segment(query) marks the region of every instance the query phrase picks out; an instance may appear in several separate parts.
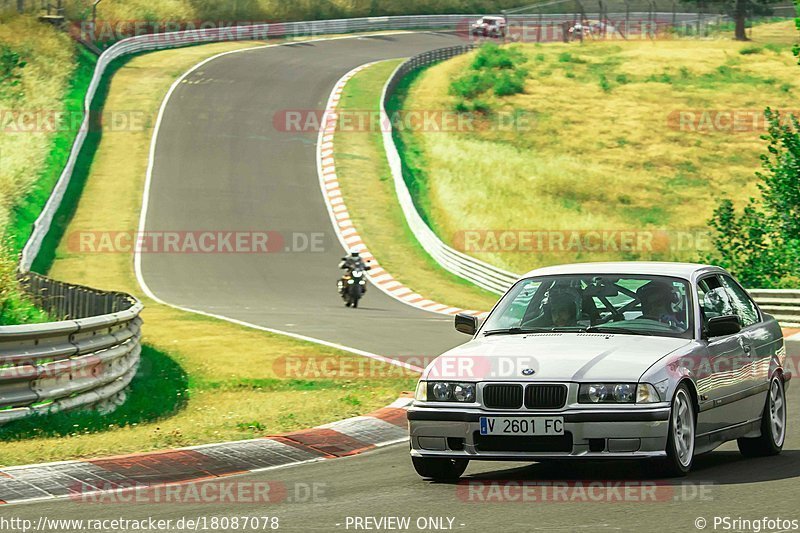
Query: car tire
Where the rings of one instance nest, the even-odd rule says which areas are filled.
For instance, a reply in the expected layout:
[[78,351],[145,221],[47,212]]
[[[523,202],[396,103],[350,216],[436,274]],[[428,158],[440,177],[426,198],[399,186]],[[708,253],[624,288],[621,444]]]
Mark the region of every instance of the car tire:
[[754,438],[741,438],[737,440],[738,447],[742,455],[749,457],[773,456],[779,454],[782,450],[786,434],[786,407],[785,390],[783,382],[779,376],[773,376],[767,394],[761,420],[761,436]]
[[456,481],[464,472],[469,464],[469,459],[456,459],[432,457],[412,457],[412,462],[417,474],[424,478],[436,481]]
[[667,477],[682,477],[687,475],[692,467],[694,456],[696,432],[696,415],[692,398],[688,388],[685,384],[681,384],[676,391],[673,398],[669,421],[666,452],[667,456],[661,463],[661,473]]

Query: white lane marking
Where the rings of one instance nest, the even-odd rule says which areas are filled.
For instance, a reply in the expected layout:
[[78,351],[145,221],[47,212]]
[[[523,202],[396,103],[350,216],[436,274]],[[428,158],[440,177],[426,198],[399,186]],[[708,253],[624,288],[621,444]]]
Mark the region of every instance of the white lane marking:
[[[134,267],[137,281],[144,293],[151,299],[161,304],[183,311],[210,317],[259,330],[282,335],[334,348],[381,361],[422,373],[423,369],[414,365],[354,348],[294,333],[262,326],[224,316],[169,303],[156,296],[146,283],[142,269],[142,255],[138,246],[134,251]],[[196,64],[175,80],[168,90],[161,104],[153,130],[149,153],[149,157],[145,180],[138,230],[141,235],[145,232],[157,142],[163,117],[168,103],[175,90],[184,79],[199,68],[214,60],[228,55],[274,47],[288,46],[296,43],[285,43],[281,44],[270,44],[222,52],[205,59]],[[342,36],[316,39],[302,42],[317,42],[337,40],[354,39],[359,36]],[[395,35],[408,34],[409,32],[400,31],[387,33],[377,33],[374,35]],[[319,167],[320,159],[317,156],[318,174],[323,175]],[[321,142],[317,142],[317,150],[319,151]],[[326,201],[326,207],[330,204]]]

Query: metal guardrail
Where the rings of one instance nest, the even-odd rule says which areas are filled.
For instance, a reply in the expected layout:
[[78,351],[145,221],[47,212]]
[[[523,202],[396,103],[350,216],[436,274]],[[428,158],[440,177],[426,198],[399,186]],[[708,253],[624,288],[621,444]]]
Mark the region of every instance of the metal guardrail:
[[784,326],[800,328],[800,290],[778,289],[752,289],[748,291],[758,304],[763,311],[772,315]]
[[[392,120],[385,119],[381,122],[387,126],[382,129],[384,147],[394,183],[396,194],[407,223],[423,249],[444,269],[491,292],[502,294],[518,279],[520,275],[504,270],[456,250],[443,242],[428,225],[420,215],[415,205],[402,173],[402,162],[393,137]],[[783,326],[800,327],[800,290],[783,290],[755,289],[749,291],[764,312],[774,315]],[[422,67],[471,51],[475,45],[465,45],[434,50],[420,54],[409,59],[397,68],[385,84],[381,98],[381,112],[388,115],[386,103],[404,77]]]
[[124,391],[137,371],[140,358],[141,317],[142,304],[135,298],[123,293],[103,291],[56,281],[34,273],[22,274],[21,283],[37,305],[59,321],[41,324],[0,326],[0,424],[37,414],[51,413],[81,407],[109,407],[124,400]]
[[[372,17],[220,27],[134,36],[120,41],[107,48],[100,56],[87,91],[84,104],[84,117],[78,134],[74,142],[67,162],[44,208],[34,224],[32,233],[23,250],[20,262],[20,270],[25,272],[29,270],[48,232],[68,186],[79,153],[85,140],[89,124],[88,110],[107,67],[113,61],[123,56],[143,52],[206,43],[225,41],[265,40],[278,37],[329,35],[369,31],[410,30],[457,30],[468,38],[470,24],[482,15],[476,14],[453,14],[449,15],[424,15]],[[548,18],[553,20],[570,18],[574,15],[549,14]],[[630,13],[631,16],[644,16],[644,13]]]
[[121,40],[105,50],[99,58],[85,97],[84,108],[84,118],[71,150],[68,160],[42,212],[35,222],[32,233],[23,250],[20,262],[20,271],[29,271],[56,214],[70,181],[78,155],[86,138],[89,124],[88,111],[103,75],[111,62],[123,56],[148,51],[206,43],[235,40],[264,40],[277,37],[347,33],[367,31],[422,29],[452,30],[461,27],[466,28],[466,23],[481,15],[458,14],[452,15],[369,17],[363,18],[296,22],[212,28],[136,36]]
[[[423,219],[414,204],[412,196],[403,177],[401,159],[393,138],[393,129],[389,120],[385,120],[386,127],[382,129],[383,140],[398,199],[406,220],[413,233],[426,252],[446,270],[483,288],[495,293],[502,293],[517,280],[519,276],[467,255],[443,243]],[[382,112],[386,114],[386,102],[403,78],[414,70],[467,52],[473,49],[475,45],[463,45],[430,51],[415,56],[400,65],[391,76],[384,87],[381,99]]]

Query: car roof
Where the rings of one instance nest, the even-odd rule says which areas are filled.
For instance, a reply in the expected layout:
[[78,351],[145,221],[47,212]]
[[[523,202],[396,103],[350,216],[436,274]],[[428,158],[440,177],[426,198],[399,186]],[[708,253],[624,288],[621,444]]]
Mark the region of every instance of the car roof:
[[532,270],[522,277],[543,276],[565,274],[613,274],[632,275],[636,274],[649,275],[659,275],[679,278],[691,281],[701,274],[708,272],[718,272],[727,273],[724,269],[710,265],[690,263],[666,262],[592,262],[572,264],[555,265]]
[[483,16],[480,18],[484,19],[503,20],[504,20],[504,17],[500,16]]

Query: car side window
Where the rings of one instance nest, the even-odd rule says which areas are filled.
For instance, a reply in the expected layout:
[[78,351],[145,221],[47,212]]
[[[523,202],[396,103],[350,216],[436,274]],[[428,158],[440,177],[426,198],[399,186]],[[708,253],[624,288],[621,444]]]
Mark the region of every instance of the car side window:
[[740,318],[743,327],[747,327],[759,321],[759,314],[757,308],[752,300],[746,292],[735,282],[729,276],[720,276],[722,284],[729,295],[735,312]]
[[697,286],[698,292],[698,297],[704,328],[708,319],[715,317],[735,314],[729,295],[725,290],[717,276],[709,276],[699,281]]

